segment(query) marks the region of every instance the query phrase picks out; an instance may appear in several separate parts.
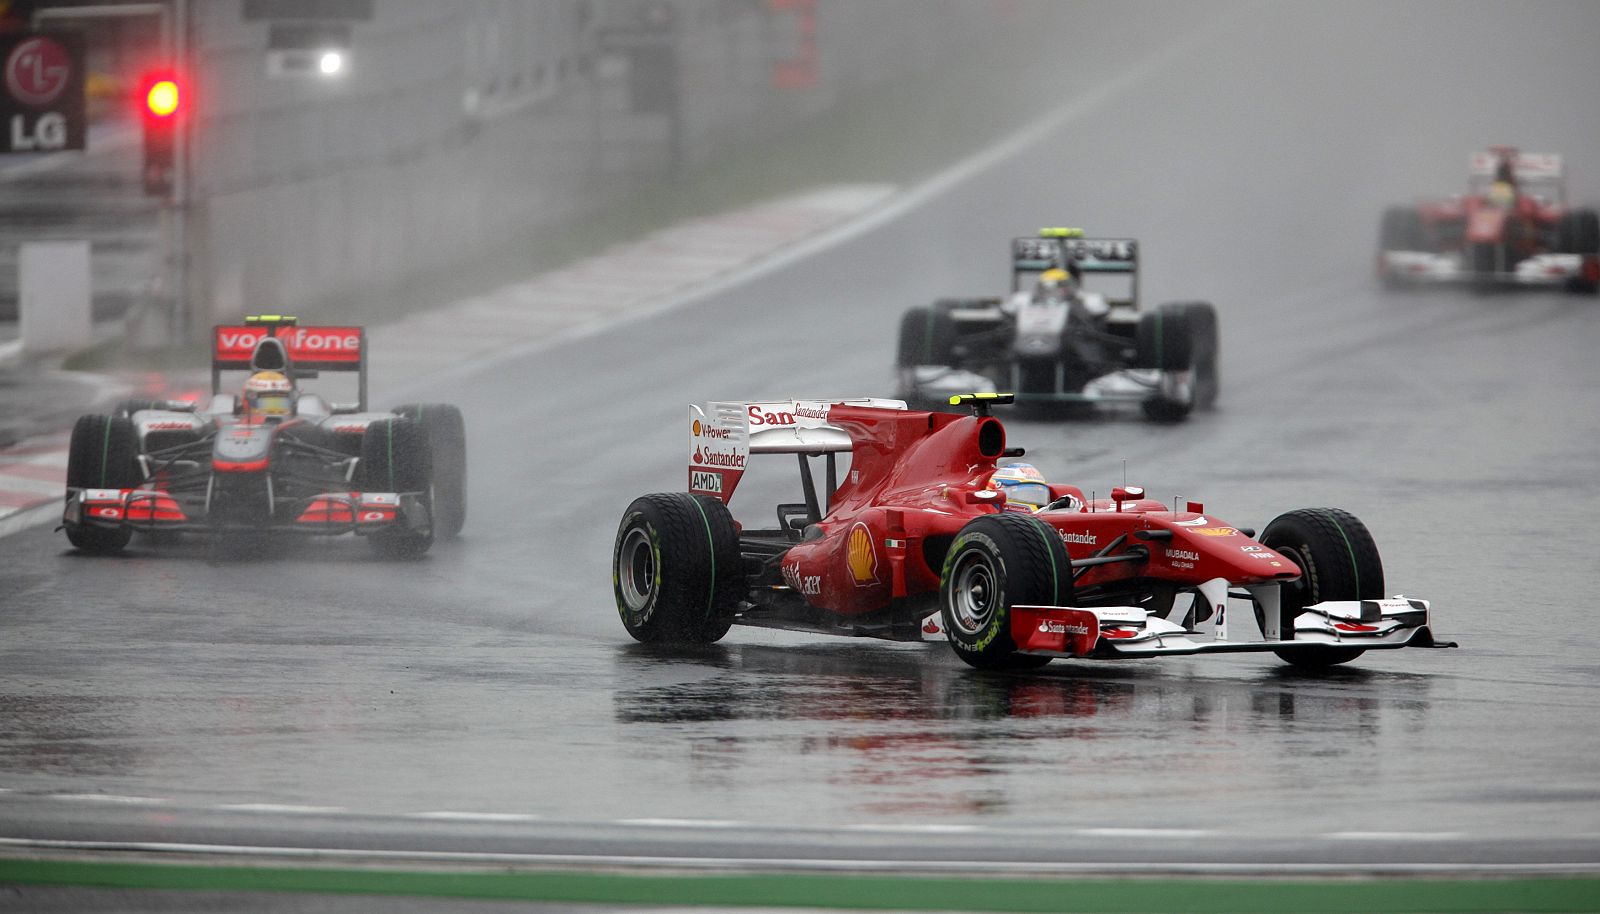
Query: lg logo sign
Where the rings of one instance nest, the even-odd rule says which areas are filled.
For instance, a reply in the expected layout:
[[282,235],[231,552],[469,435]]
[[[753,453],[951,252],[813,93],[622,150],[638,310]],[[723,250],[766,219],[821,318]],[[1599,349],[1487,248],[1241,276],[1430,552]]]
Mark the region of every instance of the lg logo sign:
[[84,54],[81,37],[73,34],[24,34],[0,35],[0,84],[5,88],[0,100],[0,114],[5,124],[0,152],[44,152],[85,148]]

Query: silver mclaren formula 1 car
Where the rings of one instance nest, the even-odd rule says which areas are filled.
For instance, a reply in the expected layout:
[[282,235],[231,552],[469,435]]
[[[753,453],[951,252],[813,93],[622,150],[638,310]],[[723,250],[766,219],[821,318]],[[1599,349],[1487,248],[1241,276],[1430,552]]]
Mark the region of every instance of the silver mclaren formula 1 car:
[[[411,405],[387,413],[368,409],[366,337],[361,327],[306,327],[292,317],[258,316],[241,325],[215,327],[210,403],[146,400],[125,402],[110,415],[86,415],[77,420],[70,443],[63,528],[70,542],[81,551],[104,554],[123,550],[135,532],[209,535],[213,542],[270,534],[354,534],[365,537],[384,554],[407,558],[425,553],[435,538],[458,534],[465,520],[465,445],[462,413],[450,405]],[[322,372],[353,372],[358,377],[355,403],[333,404],[299,386]],[[222,392],[224,372],[249,371],[239,394]]]

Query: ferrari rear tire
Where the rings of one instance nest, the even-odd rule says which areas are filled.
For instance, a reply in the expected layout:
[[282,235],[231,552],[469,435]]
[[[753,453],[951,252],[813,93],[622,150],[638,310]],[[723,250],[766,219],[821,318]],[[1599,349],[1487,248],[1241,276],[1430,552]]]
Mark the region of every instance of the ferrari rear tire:
[[728,631],[746,588],[737,530],[725,504],[713,497],[683,493],[657,493],[636,498],[624,513],[615,539],[613,558],[613,588],[620,619],[630,635],[643,643],[710,644],[722,638]]
[[1035,668],[1049,662],[1049,657],[1019,654],[1011,633],[1011,607],[1017,605],[1072,606],[1074,596],[1071,565],[1064,544],[1054,528],[1037,518],[1019,514],[1000,514],[976,518],[962,528],[945,555],[939,595],[942,621],[953,650],[967,664],[977,669]]
[[[67,473],[68,498],[72,497],[70,489],[120,489],[137,487],[143,479],[137,461],[137,437],[131,421],[125,416],[85,415],[77,420],[70,436]],[[81,551],[92,554],[110,554],[122,550],[131,539],[132,531],[128,527],[103,528],[80,524],[68,524],[65,531],[70,543]]]
[[[1384,576],[1381,558],[1369,531],[1354,515],[1336,508],[1307,508],[1284,513],[1267,525],[1259,541],[1295,562],[1303,570],[1299,580],[1281,585],[1281,618],[1287,626],[1304,607],[1323,601],[1379,599],[1384,595]],[[1348,662],[1365,652],[1361,647],[1320,647],[1275,651],[1282,660],[1296,667],[1321,668]],[[1263,620],[1257,608],[1258,622]]]
[[443,538],[456,538],[463,528],[467,513],[466,498],[467,465],[464,420],[460,409],[450,404],[410,404],[396,408],[396,413],[420,425],[429,444],[432,462],[432,501],[436,536]]
[[360,464],[363,491],[395,493],[420,497],[429,509],[430,523],[422,529],[394,529],[377,531],[369,536],[369,541],[380,554],[392,558],[416,558],[427,552],[432,544],[437,521],[432,515],[431,495],[432,463],[429,443],[421,426],[406,417],[375,421],[368,426],[363,436]]

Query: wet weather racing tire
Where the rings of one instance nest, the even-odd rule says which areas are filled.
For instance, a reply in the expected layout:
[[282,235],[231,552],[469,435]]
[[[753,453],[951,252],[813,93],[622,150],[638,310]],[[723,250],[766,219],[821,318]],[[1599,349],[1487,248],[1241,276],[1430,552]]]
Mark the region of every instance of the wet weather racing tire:
[[432,460],[433,510],[435,535],[444,538],[454,538],[460,534],[466,519],[466,486],[467,474],[464,420],[461,412],[456,406],[445,404],[411,404],[395,409],[396,413],[417,423],[428,440]]
[[[1382,599],[1385,584],[1380,554],[1367,528],[1352,514],[1336,508],[1307,508],[1288,512],[1273,520],[1265,529],[1259,541],[1294,561],[1303,570],[1300,580],[1281,585],[1282,619],[1287,626],[1305,606],[1329,600]],[[1321,647],[1304,649],[1275,651],[1289,665],[1318,668],[1349,662],[1364,653],[1361,648]]]
[[613,581],[617,607],[624,626],[631,636],[644,643],[703,644],[715,642],[726,634],[746,590],[737,530],[726,506],[713,497],[681,493],[664,493],[641,496],[628,505],[618,529],[614,546]]
[[1404,207],[1389,207],[1383,213],[1380,230],[1380,249],[1386,251],[1424,251],[1423,223],[1421,215],[1417,210]]
[[[409,419],[399,417],[370,423],[363,436],[360,462],[363,491],[420,495],[428,504],[431,487],[432,463],[428,440],[421,426]],[[396,529],[379,531],[370,535],[369,540],[380,554],[394,558],[415,558],[425,553],[432,544],[434,523],[430,506],[430,524],[420,529]]]
[[1072,567],[1062,540],[1053,527],[1037,518],[1018,514],[1000,514],[977,518],[964,526],[949,548],[942,571],[939,597],[943,624],[955,653],[966,663],[978,669],[1026,668],[1044,665],[1050,658],[1018,654],[1011,633],[1011,607],[1018,605],[1071,606],[1073,601]]
[[1198,409],[1210,409],[1214,407],[1220,392],[1220,350],[1219,323],[1214,305],[1204,302],[1192,302],[1181,306],[1191,336],[1194,395],[1193,408]]
[[[1195,328],[1191,325],[1191,305],[1169,304],[1142,315],[1136,330],[1136,347],[1135,368],[1156,369],[1165,372],[1180,372],[1195,368],[1196,352]],[[1192,381],[1188,399],[1176,399],[1160,393],[1142,402],[1142,406],[1147,417],[1157,422],[1175,422],[1184,419],[1196,405],[1197,390]],[[1216,325],[1213,312],[1212,326]]]
[[914,372],[915,366],[949,366],[955,363],[954,350],[960,333],[952,316],[952,311],[963,303],[958,300],[941,299],[929,307],[918,306],[907,309],[902,317],[897,345],[896,367],[900,380],[900,396],[916,406],[924,399],[917,388]]
[[[67,476],[68,491],[79,489],[119,489],[137,487],[142,480],[137,461],[137,438],[132,422],[124,416],[86,415],[77,420],[70,436]],[[126,527],[98,528],[82,525],[68,525],[65,532],[72,545],[82,551],[93,554],[110,554],[122,550],[131,538],[132,531]]]
[[[1586,255],[1600,254],[1600,218],[1594,210],[1583,209],[1565,213],[1558,226],[1557,247],[1559,252]],[[1570,291],[1583,294],[1600,294],[1600,277],[1593,276],[1591,267],[1589,272],[1571,279],[1568,287]]]

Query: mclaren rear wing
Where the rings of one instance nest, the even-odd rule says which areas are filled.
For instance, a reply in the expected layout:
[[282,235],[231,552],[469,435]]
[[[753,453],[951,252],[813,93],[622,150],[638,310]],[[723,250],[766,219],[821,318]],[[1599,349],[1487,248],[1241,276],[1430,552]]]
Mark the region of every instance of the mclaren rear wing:
[[905,410],[908,404],[900,400],[869,398],[766,401],[712,401],[702,406],[689,405],[688,484],[690,493],[710,495],[728,503],[753,454],[798,454],[803,462],[811,456],[826,455],[831,479],[837,453],[850,451],[853,445],[847,432],[826,422],[829,410],[835,404]]
[[[243,325],[218,325],[214,328],[212,366],[212,394],[221,393],[221,372],[232,370],[248,371],[264,369],[283,370],[297,378],[314,377],[321,371],[358,372],[358,411],[366,411],[368,398],[367,347],[364,329],[358,326],[301,326],[296,317],[280,315],[254,315],[245,318]],[[288,364],[273,364],[284,359],[266,349],[280,349]],[[281,346],[262,347],[262,340],[273,339]]]

